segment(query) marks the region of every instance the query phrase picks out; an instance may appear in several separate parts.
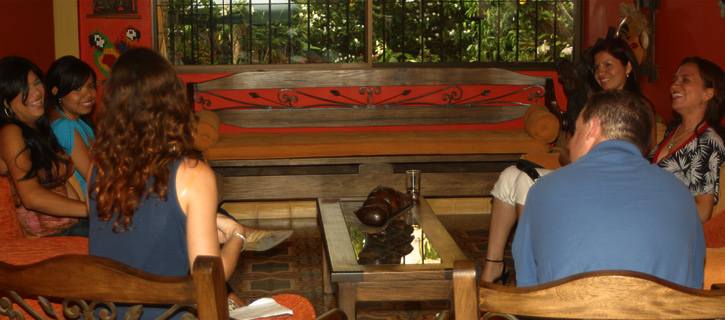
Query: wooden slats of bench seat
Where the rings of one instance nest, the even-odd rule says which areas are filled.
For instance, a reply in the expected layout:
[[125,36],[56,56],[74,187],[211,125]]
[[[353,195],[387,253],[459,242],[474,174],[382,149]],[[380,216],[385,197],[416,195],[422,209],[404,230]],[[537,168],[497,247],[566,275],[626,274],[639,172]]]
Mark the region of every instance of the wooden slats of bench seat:
[[421,169],[422,194],[428,197],[475,197],[488,196],[501,171],[516,161],[521,154],[479,154],[477,155],[429,155],[407,156],[372,156],[284,159],[230,160],[214,160],[209,162],[218,174],[221,201],[300,199],[312,199],[335,196],[348,197],[366,195],[378,185],[388,186],[400,190],[405,190],[405,169]]
[[550,144],[534,139],[522,129],[506,130],[431,131],[354,132],[316,132],[294,133],[242,133],[221,135],[217,144],[205,151],[204,156],[210,160],[222,160],[281,159],[323,157],[373,156],[394,155],[438,155],[495,154],[505,154],[539,152],[549,152]]

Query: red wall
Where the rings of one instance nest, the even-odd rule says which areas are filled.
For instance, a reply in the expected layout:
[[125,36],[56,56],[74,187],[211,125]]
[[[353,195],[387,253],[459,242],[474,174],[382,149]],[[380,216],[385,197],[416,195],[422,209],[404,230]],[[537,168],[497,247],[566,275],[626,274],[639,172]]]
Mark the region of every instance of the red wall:
[[[93,13],[93,0],[78,0],[79,18],[79,30],[80,58],[88,63],[96,70],[99,80],[107,78],[102,71],[104,63],[107,65],[112,62],[115,56],[120,55],[120,51],[114,46],[119,42],[123,41],[127,28],[131,27],[140,31],[140,38],[136,41],[132,43],[127,43],[131,46],[140,46],[151,47],[152,25],[151,4],[151,0],[138,0],[138,4],[137,13],[133,14],[117,15],[113,18],[105,17],[87,17]],[[96,31],[101,32],[107,39],[106,46],[108,50],[101,51],[91,45],[88,37]]]
[[682,59],[691,56],[698,56],[712,61],[725,69],[725,19],[720,17],[720,10],[717,0],[662,0],[660,9],[656,13],[657,22],[655,38],[656,44],[655,61],[659,67],[659,76],[655,83],[643,85],[643,91],[654,103],[659,113],[666,119],[671,119],[671,105],[669,91],[669,87],[673,78]]
[[620,20],[619,15],[619,4],[622,2],[632,3],[632,1],[604,0],[582,0],[583,9],[582,16],[585,17],[582,25],[583,33],[583,47],[586,48],[593,45],[597,39],[606,37],[609,26],[614,27],[618,26]]
[[53,18],[53,0],[1,0],[0,5],[0,45],[0,57],[15,55],[25,57],[37,64],[42,70],[46,70],[51,65],[55,58],[55,52]]
[[[713,61],[725,69],[725,19],[721,18],[717,0],[661,0],[659,9],[655,11],[656,16],[655,37],[655,62],[659,67],[659,75],[654,83],[649,83],[647,78],[642,79],[642,91],[654,104],[658,114],[662,116],[666,121],[671,119],[671,106],[669,92],[669,86],[679,64],[683,58],[696,55]],[[608,27],[616,27],[619,23],[619,3],[624,1],[610,0],[584,0],[583,16],[588,17],[584,22],[584,47],[592,45],[598,37],[605,37]]]

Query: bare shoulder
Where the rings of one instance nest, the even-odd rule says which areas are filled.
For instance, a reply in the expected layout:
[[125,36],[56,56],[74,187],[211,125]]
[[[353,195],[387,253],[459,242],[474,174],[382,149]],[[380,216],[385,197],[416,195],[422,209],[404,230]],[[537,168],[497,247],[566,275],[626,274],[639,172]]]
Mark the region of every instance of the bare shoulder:
[[18,125],[14,124],[6,124],[0,128],[0,149],[2,149],[2,154],[5,156],[6,152],[13,153],[17,155],[21,150],[25,149],[25,142],[22,135],[22,129]]
[[14,124],[10,123],[12,124],[6,124],[1,127],[0,128],[0,141],[4,142],[16,139],[18,137],[22,137],[22,130],[18,125]]
[[[177,195],[182,209],[187,216],[196,215],[195,212],[207,212],[211,215],[215,214],[215,210],[218,200],[216,194],[216,178],[214,172],[207,164],[202,161],[194,159],[184,159],[179,166],[176,178]],[[197,210],[201,207],[205,207],[209,210]],[[192,193],[193,197],[184,196]]]
[[8,163],[15,161],[17,155],[19,155],[26,146],[22,136],[22,130],[17,124],[6,124],[0,128],[0,174],[5,175],[8,171]]
[[180,163],[177,173],[177,182],[183,182],[188,181],[192,179],[200,180],[215,179],[215,175],[213,171],[208,164],[200,160],[196,159],[186,158]]
[[192,171],[192,172],[200,170],[203,171],[207,170],[212,171],[209,165],[207,164],[203,161],[198,159],[186,158],[184,159],[183,159],[179,167],[180,173],[183,169],[183,171]]

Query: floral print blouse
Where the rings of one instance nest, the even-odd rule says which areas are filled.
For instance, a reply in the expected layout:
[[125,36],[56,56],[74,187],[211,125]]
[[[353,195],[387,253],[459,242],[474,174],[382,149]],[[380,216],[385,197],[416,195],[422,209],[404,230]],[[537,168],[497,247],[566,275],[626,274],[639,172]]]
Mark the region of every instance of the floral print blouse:
[[[685,144],[656,163],[660,167],[675,174],[679,180],[685,183],[694,196],[705,194],[714,194],[714,204],[718,201],[719,180],[721,167],[725,154],[725,147],[722,139],[709,125],[704,125]],[[659,152],[666,152],[667,145],[673,136],[677,123],[673,123],[667,127],[664,140],[658,144],[648,157],[652,162],[659,157]]]

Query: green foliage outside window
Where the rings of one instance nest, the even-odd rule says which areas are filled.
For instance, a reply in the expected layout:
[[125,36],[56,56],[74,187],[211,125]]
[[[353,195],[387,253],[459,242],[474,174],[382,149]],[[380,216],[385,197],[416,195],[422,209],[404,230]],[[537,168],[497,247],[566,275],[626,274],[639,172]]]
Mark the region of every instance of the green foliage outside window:
[[[176,65],[340,63],[365,62],[365,0],[156,0],[159,34],[158,46]],[[370,60],[377,63],[392,62],[553,62],[559,57],[571,57],[574,41],[574,13],[576,0],[372,0],[373,55]]]

